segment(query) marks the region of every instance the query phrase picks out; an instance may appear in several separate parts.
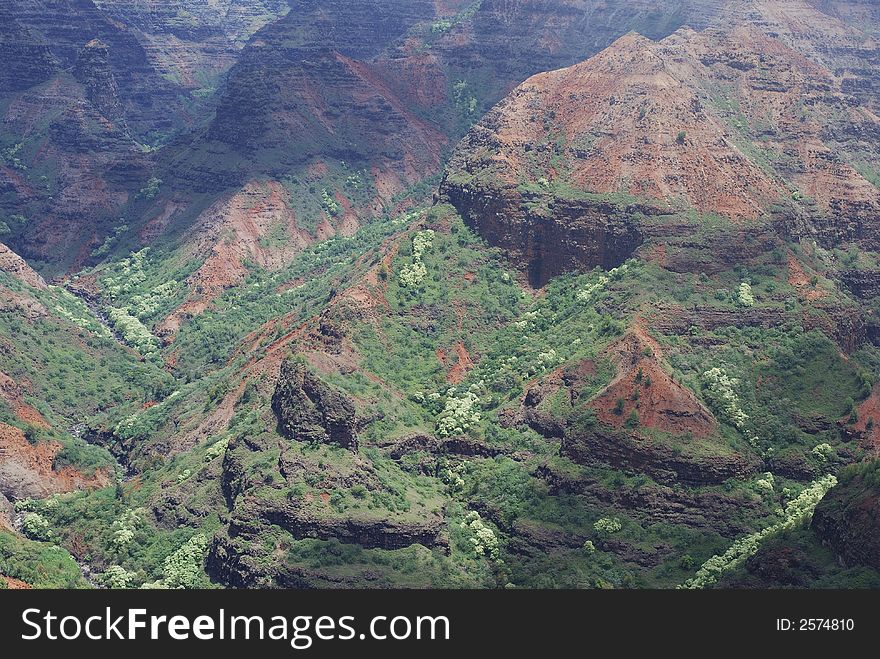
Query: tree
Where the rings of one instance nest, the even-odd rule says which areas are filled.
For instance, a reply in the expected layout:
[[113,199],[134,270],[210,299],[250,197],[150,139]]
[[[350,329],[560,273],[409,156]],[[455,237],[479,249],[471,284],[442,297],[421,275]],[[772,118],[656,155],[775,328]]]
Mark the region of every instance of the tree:
[[625,422],[625,426],[632,429],[638,427],[639,423],[639,417],[636,409],[633,409]]

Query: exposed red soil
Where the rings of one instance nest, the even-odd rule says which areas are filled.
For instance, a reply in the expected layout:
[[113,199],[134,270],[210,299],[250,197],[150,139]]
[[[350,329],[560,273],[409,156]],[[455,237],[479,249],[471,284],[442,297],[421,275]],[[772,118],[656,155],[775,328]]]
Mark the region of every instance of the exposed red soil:
[[[813,48],[814,61],[790,46],[800,40],[776,33],[773,25],[750,22],[725,31],[681,29],[658,43],[631,32],[585,63],[532,76],[495,107],[469,135],[453,157],[449,188],[462,205],[469,203],[466,184],[455,183],[455,175],[496,189],[483,195],[498,199],[491,212],[506,214],[509,224],[485,218],[486,231],[516,233],[521,193],[515,192],[523,181],[601,194],[620,194],[659,201],[660,208],[693,209],[744,224],[760,221],[786,207],[796,207],[827,232],[827,215],[832,215],[842,232],[861,239],[870,250],[876,242],[874,231],[853,229],[857,222],[873,223],[880,214],[880,191],[844,161],[840,151],[866,148],[876,156],[876,145],[862,147],[862,135],[877,132],[880,118],[853,98],[838,71],[819,64],[839,55]],[[780,19],[769,6],[806,3],[759,3],[770,19]],[[790,165],[767,167],[766,161],[784,160]],[[509,212],[494,207],[507,203]],[[662,255],[648,254],[662,262]]]
[[22,316],[27,319],[31,320],[48,316],[48,310],[44,305],[34,298],[28,295],[21,295],[11,290],[4,286],[0,285],[0,312],[11,312]]
[[853,425],[853,429],[862,435],[861,445],[875,457],[880,457],[880,385],[877,385],[867,399],[860,404],[857,408],[858,421]]
[[[699,211],[716,213],[734,219],[756,219],[767,205],[783,197],[777,182],[748,160],[734,144],[721,121],[703,110],[703,100],[694,80],[698,73],[680,65],[676,58],[692,56],[683,45],[666,41],[659,44],[632,33],[587,62],[565,69],[539,74],[531,78],[501,104],[506,118],[498,134],[501,147],[492,159],[511,183],[523,176],[531,178],[522,145],[546,141],[545,116],[553,116],[554,130],[562,132],[569,143],[590,153],[588,158],[570,159],[573,169],[568,176],[575,187],[598,193],[625,192],[636,196],[667,200],[682,198]],[[552,176],[549,160],[542,176]],[[538,105],[545,113],[533,112]],[[687,39],[700,44],[700,38]]]
[[789,272],[788,283],[798,290],[799,295],[806,300],[815,300],[827,297],[828,293],[824,290],[812,285],[810,278],[804,270],[802,265],[795,257],[790,255],[788,261],[788,268]]
[[[241,283],[247,275],[246,262],[250,261],[266,269],[275,269],[282,266],[311,243],[330,237],[335,231],[325,223],[320,226],[315,237],[297,225],[295,215],[289,204],[289,193],[279,182],[251,182],[232,197],[218,201],[204,212],[192,230],[191,258],[205,258],[204,264],[185,281],[190,293],[187,299],[163,321],[156,328],[158,334],[170,341],[182,323],[188,318],[201,314],[226,290]],[[272,239],[273,232],[279,232],[283,238],[276,241]]]
[[7,588],[11,590],[25,590],[34,588],[31,585],[24,581],[10,577],[2,575],[0,576],[6,583]]
[[94,476],[88,477],[72,467],[67,466],[57,471],[53,468],[53,462],[63,445],[53,441],[40,442],[31,444],[20,429],[0,422],[0,484],[4,492],[16,498],[27,497],[42,497],[57,493],[104,487],[113,481],[109,470],[97,470]]
[[463,342],[458,342],[455,346],[454,350],[456,357],[455,363],[450,367],[446,377],[447,382],[451,384],[459,384],[464,380],[468,373],[474,366],[472,359]]
[[[691,433],[696,437],[706,437],[717,431],[717,423],[712,415],[690,390],[674,381],[663,369],[655,343],[643,332],[636,330],[626,335],[612,349],[618,370],[617,376],[591,403],[600,421],[616,428],[622,427],[634,409],[638,415],[639,426],[677,434]],[[618,406],[618,401],[623,401],[622,409],[615,410]]]
[[39,289],[46,289],[47,285],[41,276],[35,271],[19,256],[4,244],[0,242],[0,270],[6,272],[27,285]]
[[22,387],[16,383],[13,379],[4,373],[0,372],[0,398],[7,403],[18,420],[40,429],[48,429],[50,425],[37,410],[23,400],[24,391]]

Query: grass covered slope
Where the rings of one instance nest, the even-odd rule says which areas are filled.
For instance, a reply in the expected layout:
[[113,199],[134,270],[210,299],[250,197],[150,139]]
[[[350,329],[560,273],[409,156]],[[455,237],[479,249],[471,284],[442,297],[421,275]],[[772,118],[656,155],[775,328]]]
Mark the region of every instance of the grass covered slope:
[[[758,29],[742,28],[729,35],[681,31],[659,43],[631,35],[589,63],[535,77],[488,115],[459,146],[432,206],[424,202],[430,181],[401,190],[406,174],[371,208],[377,219],[360,227],[350,207],[377,198],[369,176],[341,162],[294,180],[258,177],[219,197],[203,190],[187,196],[188,210],[175,200],[194,180],[148,183],[131,208],[156,211],[147,226],[120,230],[98,249],[101,263],[50,287],[9,258],[0,280],[3,335],[0,439],[18,452],[0,499],[7,577],[40,586],[39,557],[53,551],[61,578],[75,584],[76,561],[90,584],[111,587],[581,587],[588,588],[872,585],[878,571],[864,529],[872,529],[874,476],[864,464],[880,447],[877,255],[869,233],[877,186],[850,166],[855,148],[868,163],[877,155],[859,137],[877,118],[844,101],[842,82]],[[823,164],[836,130],[843,155],[831,172]],[[789,85],[810,93],[808,108],[778,89]],[[132,236],[143,229],[163,237],[146,248]],[[367,69],[336,58],[335,63],[362,81]],[[726,48],[723,62],[708,55],[718,43]],[[437,42],[459,25],[440,23]],[[345,195],[323,181],[344,179]]]
[[[125,403],[87,415],[88,438],[111,449],[133,471],[120,486],[19,504],[44,519],[51,538],[91,568],[95,583],[142,585],[314,586],[517,587],[674,587],[694,577],[701,565],[742,538],[779,524],[786,508],[822,476],[864,455],[868,433],[858,431],[858,409],[871,391],[876,349],[863,341],[846,356],[820,321],[853,303],[828,279],[814,285],[830,292],[817,303],[790,281],[789,253],[810,269],[820,255],[809,244],[767,253],[751,266],[709,275],[673,273],[650,261],[631,259],[618,269],[560,276],[539,292],[527,287],[510,264],[467,228],[452,207],[439,205],[430,210],[391,218],[310,248],[280,271],[251,267],[244,283],[223,293],[205,312],[182,325],[172,344],[152,343],[137,372],[156,373],[163,390],[142,393],[149,405]],[[113,304],[127,306],[164,282],[175,266],[158,252],[144,254],[133,286],[116,294]],[[286,389],[283,364],[293,357],[306,369]],[[114,271],[98,272],[98,306],[105,304]],[[281,391],[309,414],[289,417],[277,401]],[[141,320],[148,332],[161,321],[167,305]],[[340,427],[357,441],[335,442]]]

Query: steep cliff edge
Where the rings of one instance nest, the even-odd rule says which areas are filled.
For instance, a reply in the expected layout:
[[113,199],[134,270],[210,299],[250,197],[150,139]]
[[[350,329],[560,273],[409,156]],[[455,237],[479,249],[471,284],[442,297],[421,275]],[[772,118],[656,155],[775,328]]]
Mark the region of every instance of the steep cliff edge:
[[815,509],[811,527],[823,543],[831,549],[841,564],[847,566],[861,565],[880,570],[880,488],[880,464],[876,461],[850,468],[841,478],[841,483],[830,491]]
[[357,452],[356,413],[354,407],[346,397],[325,384],[313,374],[303,361],[287,360],[282,363],[280,376],[272,400],[273,409],[278,419],[281,434],[295,441],[331,443]]

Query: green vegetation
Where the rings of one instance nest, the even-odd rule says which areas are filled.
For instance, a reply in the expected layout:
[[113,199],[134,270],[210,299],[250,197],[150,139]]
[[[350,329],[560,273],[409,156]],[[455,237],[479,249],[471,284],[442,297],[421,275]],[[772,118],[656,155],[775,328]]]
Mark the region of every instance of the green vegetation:
[[[41,363],[64,364],[59,355],[75,360],[53,380],[7,360],[0,369],[45,384],[33,394],[54,426],[71,425],[59,402],[68,394],[78,419],[113,433],[110,446],[141,472],[135,481],[95,491],[57,496],[27,505],[29,535],[75,548],[107,587],[207,587],[204,560],[210,538],[224,527],[229,493],[268,505],[292,505],[321,521],[411,525],[442,517],[450,548],[369,549],[332,540],[298,539],[275,523],[248,546],[256,567],[301,571],[312,584],[498,587],[629,587],[721,584],[739,574],[755,551],[799,530],[810,488],[759,462],[793,464],[823,484],[855,450],[836,428],[869,393],[880,359],[869,347],[844,359],[836,345],[818,330],[804,331],[805,306],[787,280],[784,255],[770,255],[746,268],[701,275],[673,272],[640,260],[555,278],[539,294],[523,288],[509,262],[471,231],[452,208],[443,204],[376,220],[350,237],[320,241],[271,273],[249,263],[245,283],[223,292],[202,314],[185,320],[170,346],[161,345],[152,328],[185,298],[187,276],[199,265],[159,246],[104,263],[95,268],[112,334],[82,301],[59,288],[33,293],[52,310],[50,317],[26,322],[1,317]],[[561,432],[588,433],[600,423],[591,402],[617,374],[617,343],[639,317],[660,347],[643,351],[711,409],[721,427],[707,438],[651,428],[650,389],[655,385],[644,368],[634,376],[638,390],[620,397],[615,410],[626,433],[687,462],[747,456],[759,465],[752,474],[715,485],[675,488],[680,496],[709,492],[725,503],[726,535],[693,520],[663,519],[613,501],[663,497],[669,491],[646,475],[563,458]],[[360,426],[358,451],[279,438],[271,408],[273,360],[291,353],[311,363],[325,382],[354,401]],[[743,314],[777,310],[784,321],[776,325],[658,331],[644,309],[676,315],[693,307]],[[108,453],[62,432],[31,433],[35,442],[57,437],[66,445],[55,461],[88,471],[114,465]],[[638,200],[566,190],[564,183],[538,182],[527,194],[583,196],[624,209]],[[536,387],[543,393],[534,412],[552,431],[541,435],[522,417],[523,399]],[[682,214],[698,234],[725,230],[717,217]],[[330,187],[316,187],[317,214],[330,213],[322,198],[336,199]],[[282,232],[266,237],[267,245],[280,245],[291,237]],[[522,550],[546,537],[550,550]],[[358,173],[347,172],[352,193],[360,186]],[[128,396],[113,400],[103,382]],[[648,566],[632,563],[633,555],[651,557]],[[448,442],[449,451],[432,449],[431,442]],[[9,408],[0,420],[17,423]],[[78,342],[60,341],[74,331]]]
[[23,581],[36,588],[84,588],[88,586],[82,576],[79,567],[67,551],[55,545],[23,539],[4,530],[0,530],[0,574]]
[[771,537],[809,522],[816,505],[829,490],[837,484],[837,478],[829,475],[810,484],[795,498],[787,504],[782,514],[782,519],[756,533],[737,540],[724,554],[714,556],[703,564],[693,579],[688,580],[682,587],[696,589],[704,588],[715,583],[722,574],[740,565],[759,550],[762,542]]
[[144,187],[140,189],[137,196],[142,199],[149,201],[155,198],[159,192],[160,188],[163,184],[162,180],[156,177],[151,177],[147,182]]

